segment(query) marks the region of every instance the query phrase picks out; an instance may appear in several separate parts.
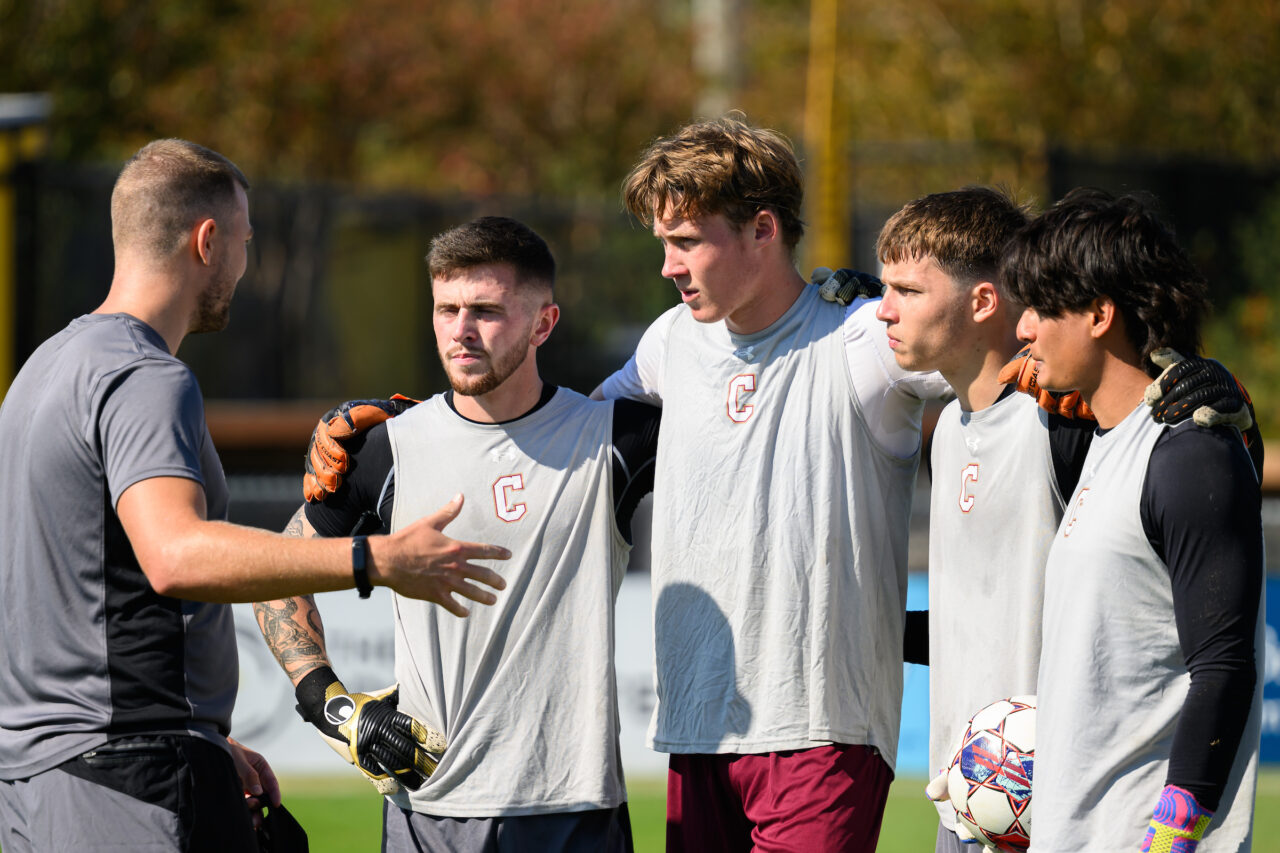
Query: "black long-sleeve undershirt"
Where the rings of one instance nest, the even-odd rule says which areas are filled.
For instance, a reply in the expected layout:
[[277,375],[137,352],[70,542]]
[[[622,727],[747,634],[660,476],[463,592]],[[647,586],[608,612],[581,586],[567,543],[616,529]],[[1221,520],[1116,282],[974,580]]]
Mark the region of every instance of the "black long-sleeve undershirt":
[[1141,519],[1150,544],[1169,569],[1173,600],[1173,616],[1191,684],[1174,734],[1166,783],[1190,790],[1206,809],[1217,809],[1253,703],[1258,650],[1255,641],[1264,569],[1259,490],[1252,462],[1237,433],[1228,427],[1209,430],[1187,426],[1166,431],[1154,445],[1141,499]]

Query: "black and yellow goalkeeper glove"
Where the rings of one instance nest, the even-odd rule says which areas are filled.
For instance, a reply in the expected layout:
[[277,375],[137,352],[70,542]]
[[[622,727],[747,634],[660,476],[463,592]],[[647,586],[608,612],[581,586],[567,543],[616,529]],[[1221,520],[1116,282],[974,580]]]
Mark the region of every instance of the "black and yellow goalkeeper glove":
[[347,761],[356,765],[383,795],[393,794],[403,787],[416,791],[434,771],[447,744],[444,736],[413,717],[398,710],[398,686],[369,694],[348,692],[331,668],[321,667],[305,676],[296,687],[297,709],[302,717],[316,727],[327,743]]

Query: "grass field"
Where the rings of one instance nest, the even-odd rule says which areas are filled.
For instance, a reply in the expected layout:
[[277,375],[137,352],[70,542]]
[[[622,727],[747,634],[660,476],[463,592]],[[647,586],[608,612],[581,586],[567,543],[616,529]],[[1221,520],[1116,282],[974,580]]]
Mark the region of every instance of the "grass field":
[[[287,805],[308,830],[311,853],[348,853],[378,850],[380,833],[380,800],[363,779],[340,778],[286,778],[282,784]],[[932,806],[922,797],[924,779],[904,778],[892,786],[878,851],[886,853],[932,853],[937,821]],[[663,850],[665,805],[665,790],[663,781],[644,779],[629,781],[630,808],[637,853],[658,853]],[[1280,770],[1268,770],[1260,777],[1255,818],[1254,853],[1280,853]]]

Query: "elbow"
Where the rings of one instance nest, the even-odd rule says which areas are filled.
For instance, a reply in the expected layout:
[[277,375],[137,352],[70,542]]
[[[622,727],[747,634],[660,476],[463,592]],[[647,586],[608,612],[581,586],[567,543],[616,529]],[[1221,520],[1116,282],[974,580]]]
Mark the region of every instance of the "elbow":
[[177,598],[182,598],[187,591],[184,587],[181,574],[175,565],[165,560],[152,560],[147,565],[139,564],[143,572],[152,588],[158,595]]
[[194,575],[190,570],[190,558],[186,550],[179,541],[171,541],[161,546],[148,549],[145,553],[135,553],[139,567],[153,590],[159,595],[174,598],[191,598],[197,591],[190,585]]

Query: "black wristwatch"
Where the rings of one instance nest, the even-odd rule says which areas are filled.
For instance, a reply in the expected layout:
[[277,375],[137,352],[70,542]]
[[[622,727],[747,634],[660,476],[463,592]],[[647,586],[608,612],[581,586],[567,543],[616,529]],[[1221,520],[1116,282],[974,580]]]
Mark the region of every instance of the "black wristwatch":
[[367,567],[368,548],[367,543],[367,536],[357,535],[352,538],[352,569],[356,588],[361,598],[369,598],[373,588],[370,582]]

